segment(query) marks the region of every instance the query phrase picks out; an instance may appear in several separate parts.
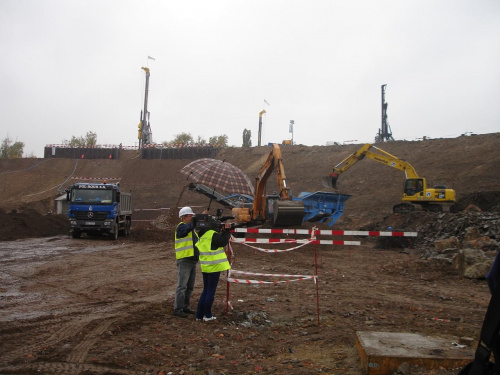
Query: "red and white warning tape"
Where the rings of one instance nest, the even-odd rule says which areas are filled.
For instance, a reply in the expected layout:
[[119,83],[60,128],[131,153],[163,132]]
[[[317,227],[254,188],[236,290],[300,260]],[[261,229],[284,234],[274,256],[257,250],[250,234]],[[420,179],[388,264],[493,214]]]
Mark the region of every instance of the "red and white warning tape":
[[233,242],[240,243],[264,243],[268,244],[275,243],[275,244],[282,243],[310,243],[315,240],[307,239],[291,239],[271,238],[234,238]]
[[251,228],[236,228],[235,227],[234,232],[248,233],[275,234],[311,234],[311,230],[305,229],[273,229]]
[[[316,284],[317,276],[313,275],[297,275],[275,274],[254,273],[242,271],[231,270],[227,281],[240,284],[274,284],[294,282],[297,281],[310,280],[312,279]],[[275,281],[268,281],[245,279],[238,279],[230,277],[232,273],[239,274],[245,274],[254,276],[258,276],[273,277],[282,278],[295,277],[296,279],[283,280]]]
[[364,236],[382,236],[405,237],[417,237],[418,233],[416,232],[386,231],[388,232],[380,231],[357,231],[335,230],[319,230],[311,229],[313,230],[301,229],[270,229],[248,228],[235,228],[233,232],[248,233],[273,234],[305,234],[309,235],[313,234],[318,235],[334,235],[338,236],[341,235]]
[[309,277],[313,277],[315,276],[307,275],[303,275],[283,274],[275,274],[263,273],[253,272],[243,271],[231,269],[230,272],[231,276],[232,274],[249,275],[255,276],[276,277],[287,277],[291,278],[293,277],[298,278]]
[[291,248],[285,249],[267,249],[261,248],[254,246],[248,244],[243,242],[238,242],[242,244],[244,244],[243,245],[262,252],[268,253],[272,253],[287,252],[295,250],[300,248],[304,246],[309,244],[311,242],[305,242],[297,246]]
[[292,280],[272,281],[253,280],[239,279],[231,278],[227,278],[227,282],[239,283],[240,284],[272,284],[287,283],[291,282],[307,280],[312,279],[316,280],[314,276],[309,277],[301,278],[300,278]]
[[417,237],[418,232],[405,232],[391,231],[387,232],[379,231],[355,231],[333,230],[321,230],[316,232],[317,235],[342,235],[365,236],[372,236],[407,237]]
[[248,243],[262,243],[269,244],[288,243],[321,244],[344,245],[353,245],[357,246],[360,245],[360,241],[352,241],[330,240],[303,239],[289,239],[267,238],[234,238],[233,242],[245,244]]

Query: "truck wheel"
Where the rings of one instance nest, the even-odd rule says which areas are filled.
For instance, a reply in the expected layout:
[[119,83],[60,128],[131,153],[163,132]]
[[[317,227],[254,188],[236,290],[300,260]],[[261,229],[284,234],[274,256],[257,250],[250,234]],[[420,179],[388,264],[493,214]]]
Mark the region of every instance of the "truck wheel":
[[118,228],[118,224],[115,222],[113,225],[113,233],[111,233],[111,239],[115,241],[118,239],[118,235],[119,233]]
[[131,229],[131,220],[127,220],[125,226],[125,237],[128,237],[130,235]]
[[72,238],[73,238],[77,239],[81,237],[81,233],[80,231],[74,230],[72,233]]

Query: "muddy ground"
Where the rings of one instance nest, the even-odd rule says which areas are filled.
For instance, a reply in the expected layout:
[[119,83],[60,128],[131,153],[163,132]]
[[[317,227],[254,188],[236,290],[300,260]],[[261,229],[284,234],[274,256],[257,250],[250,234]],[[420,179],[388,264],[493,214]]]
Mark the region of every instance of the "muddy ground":
[[[222,277],[213,311],[219,319],[209,323],[196,322],[192,316],[186,319],[174,317],[172,311],[176,283],[175,262],[171,255],[172,241],[156,228],[146,227],[140,233],[149,232],[147,242],[139,235],[113,242],[106,237],[74,240],[67,235],[3,242],[1,251],[0,374],[255,374],[365,374],[355,345],[356,331],[410,332],[445,338],[455,343],[462,337],[477,338],[489,297],[485,281],[460,278],[453,269],[420,258],[418,249],[377,250],[377,241],[369,238],[359,239],[363,246],[308,246],[286,253],[268,254],[238,244],[234,245],[233,269],[272,274],[314,275],[317,264],[318,289],[311,280],[272,284],[230,284],[230,308],[227,315],[225,299],[228,285]],[[410,374],[456,374],[456,369],[427,370],[412,366]],[[192,301],[194,306],[202,288],[199,276]]]
[[[233,269],[250,272],[277,274],[314,275],[317,266],[318,285],[309,280],[284,283],[230,285],[230,307],[226,317],[226,277],[221,278],[214,309],[217,320],[209,323],[197,323],[193,317],[183,319],[171,316],[176,279],[172,229],[135,214],[131,237],[114,242],[106,237],[73,239],[69,236],[66,217],[46,213],[54,211],[53,200],[74,176],[123,177],[122,186],[131,187],[135,209],[174,207],[178,204],[206,205],[206,199],[189,192],[180,197],[185,181],[177,172],[190,160],[139,160],[136,155],[125,154],[123,160],[38,160],[0,161],[0,188],[3,193],[0,211],[0,374],[337,374],[360,375],[365,373],[355,345],[356,331],[408,332],[444,338],[450,342],[469,337],[470,349],[476,344],[490,295],[485,280],[463,278],[450,266],[421,256],[432,248],[434,239],[450,237],[450,231],[435,231],[435,225],[442,217],[420,213],[404,216],[390,215],[392,204],[399,203],[402,173],[366,161],[341,180],[343,192],[352,194],[342,218],[334,228],[384,230],[390,227],[420,232],[417,240],[402,248],[383,246],[374,238],[335,238],[360,241],[362,246],[309,245],[290,252],[271,254],[234,244]],[[487,136],[418,142],[394,142],[383,148],[411,161],[424,176],[436,183],[446,183],[457,190],[461,211],[472,203],[484,211],[499,211],[500,178],[496,172],[500,159],[497,148],[500,134]],[[282,150],[289,183],[297,191],[321,190],[320,177],[328,173],[334,160],[339,161],[358,146],[324,147],[293,146]],[[217,156],[233,163],[254,177],[270,149],[262,147],[242,151],[227,149]],[[410,367],[405,374],[449,375],[458,373],[457,369]],[[201,291],[201,276],[199,272],[193,300],[193,308]]]

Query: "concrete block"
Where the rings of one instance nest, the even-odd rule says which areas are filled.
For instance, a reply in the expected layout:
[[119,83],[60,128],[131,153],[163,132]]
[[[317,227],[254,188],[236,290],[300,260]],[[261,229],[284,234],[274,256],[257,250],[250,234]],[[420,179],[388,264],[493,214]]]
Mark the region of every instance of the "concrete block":
[[390,374],[399,368],[400,365],[406,362],[411,365],[417,365],[430,370],[440,368],[453,369],[462,367],[472,360],[474,356],[475,348],[468,347],[462,348],[453,343],[455,339],[434,338],[411,333],[374,332],[358,331],[356,334],[356,345],[364,367],[368,375],[385,375]]

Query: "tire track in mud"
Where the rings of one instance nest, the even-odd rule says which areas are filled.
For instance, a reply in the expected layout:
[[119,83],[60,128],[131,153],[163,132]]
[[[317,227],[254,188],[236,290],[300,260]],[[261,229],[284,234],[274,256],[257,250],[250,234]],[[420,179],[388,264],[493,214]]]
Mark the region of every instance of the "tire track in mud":
[[20,366],[0,367],[0,371],[3,373],[16,373],[22,371],[29,371],[29,373],[38,373],[61,374],[67,375],[68,374],[102,373],[120,374],[127,375],[134,375],[138,373],[135,371],[123,369],[119,369],[102,365],[90,364],[79,364],[55,362],[47,363],[41,362]]
[[[4,364],[23,361],[30,355],[39,351],[41,347],[50,348],[62,348],[65,341],[74,337],[82,332],[86,332],[84,336],[67,356],[67,362],[49,362],[31,363],[24,366],[0,366],[0,373],[23,370],[36,369],[40,366],[51,373],[58,373],[65,374],[82,372],[89,366],[96,366],[100,372],[106,369],[100,366],[85,363],[89,351],[99,338],[116,322],[124,319],[142,309],[150,303],[157,303],[159,295],[145,297],[132,303],[118,303],[91,311],[80,311],[79,316],[65,322],[63,326],[49,337],[30,344],[24,345],[8,353],[2,353],[1,359]],[[60,325],[64,317],[59,316],[44,323],[48,327],[52,321]],[[28,324],[18,333],[29,332],[32,325]],[[120,371],[113,369],[107,369],[113,372],[128,374],[133,373],[126,370]],[[96,327],[88,331],[88,327],[97,323]],[[62,350],[56,349],[54,354]]]
[[104,332],[106,332],[111,325],[118,320],[119,317],[114,317],[116,318],[108,319],[99,323],[97,327],[95,328],[84,337],[78,345],[76,345],[71,354],[67,358],[68,363],[84,363],[88,353],[90,349],[100,337]]

